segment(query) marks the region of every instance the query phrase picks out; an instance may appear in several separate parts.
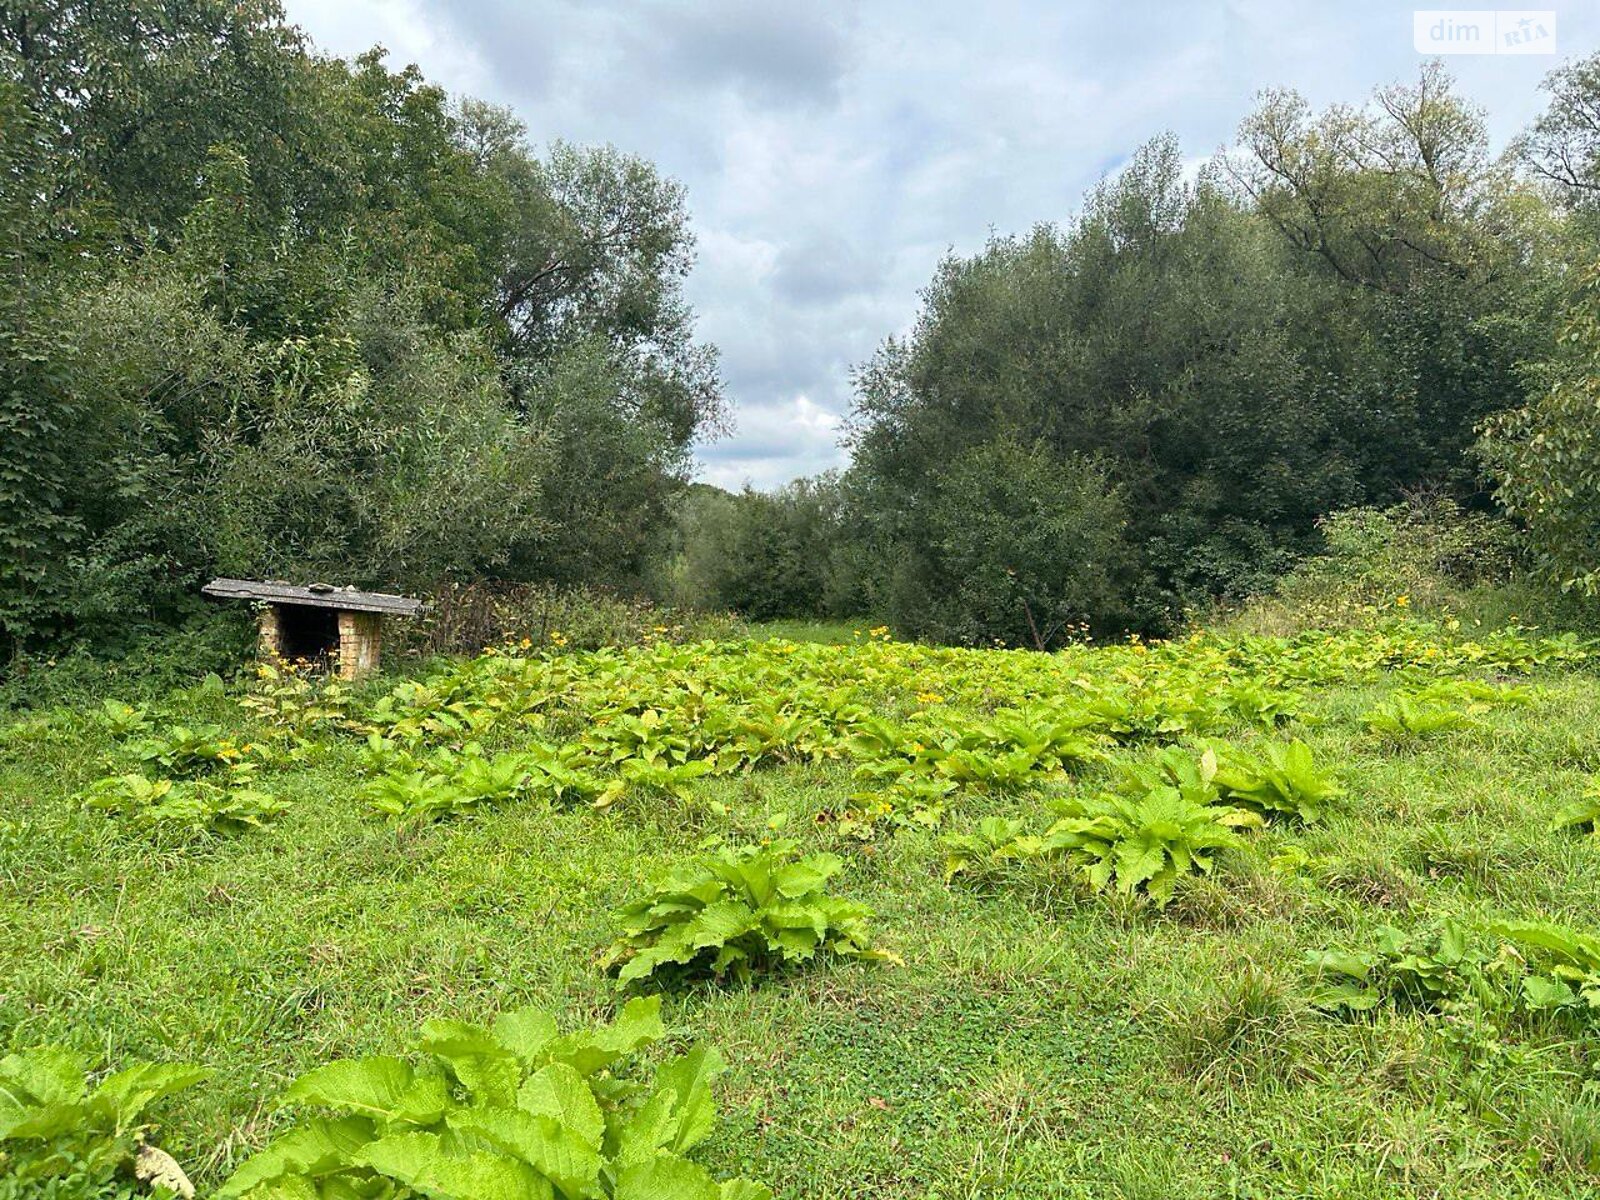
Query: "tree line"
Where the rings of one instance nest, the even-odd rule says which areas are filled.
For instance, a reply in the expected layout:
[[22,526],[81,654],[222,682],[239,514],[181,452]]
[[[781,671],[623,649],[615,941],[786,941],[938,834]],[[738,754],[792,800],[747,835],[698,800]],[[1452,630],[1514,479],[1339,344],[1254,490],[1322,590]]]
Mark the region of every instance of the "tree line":
[[1261,589],[1317,545],[1320,516],[1426,489],[1517,522],[1528,562],[1554,585],[1600,593],[1600,56],[1555,72],[1545,113],[1505,154],[1491,154],[1482,118],[1437,65],[1357,106],[1315,111],[1291,91],[1264,95],[1229,152],[1191,178],[1172,138],[1156,138],[1086,197],[1079,214],[941,262],[908,336],[888,339],[856,375],[848,468],[762,495],[690,485],[693,446],[725,427],[715,348],[699,340],[681,287],[694,256],[684,189],[638,157],[558,143],[536,150],[510,112],[446,93],[376,49],[350,62],[319,54],[272,0],[0,1],[0,656],[70,641],[102,646],[182,620],[207,574],[319,579],[414,591],[472,578],[596,586],[759,616],[875,614],[907,633],[972,643],[1052,644],[1074,628],[1169,630],[1191,609]]
[[1600,199],[1600,57],[1563,67],[1548,79],[1549,108],[1505,154],[1491,155],[1482,117],[1434,63],[1413,83],[1379,89],[1367,104],[1314,111],[1293,91],[1266,93],[1240,129],[1235,148],[1187,178],[1176,142],[1158,137],[1089,194],[1075,219],[993,239],[978,253],[940,263],[908,337],[888,339],[857,374],[848,470],[769,494],[693,496],[684,520],[678,582],[685,596],[758,614],[879,612],[905,632],[958,641],[1045,645],[1079,628],[1170,630],[1190,611],[1262,590],[1319,544],[1318,517],[1422,492],[1449,497],[1470,510],[1508,512],[1520,525],[1527,558],[1549,583],[1595,594],[1600,566],[1600,300],[1595,216]]

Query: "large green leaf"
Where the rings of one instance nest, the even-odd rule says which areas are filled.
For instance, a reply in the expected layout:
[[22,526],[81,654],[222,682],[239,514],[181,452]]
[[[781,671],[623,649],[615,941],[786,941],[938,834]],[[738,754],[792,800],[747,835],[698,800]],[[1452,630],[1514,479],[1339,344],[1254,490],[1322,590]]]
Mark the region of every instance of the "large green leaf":
[[352,1116],[334,1120],[314,1118],[301,1123],[246,1160],[220,1188],[216,1195],[222,1198],[242,1195],[257,1186],[290,1175],[318,1177],[351,1165],[359,1151],[375,1138],[375,1126],[369,1118]]
[[470,1023],[444,1019],[433,1019],[423,1023],[421,1048],[445,1063],[475,1103],[511,1106],[523,1071],[517,1055],[489,1030]]
[[31,1104],[17,1117],[11,1120],[1,1136],[14,1139],[49,1139],[82,1127],[88,1114],[84,1104],[54,1102],[43,1104]]
[[[304,1176],[284,1176],[260,1186],[250,1194],[250,1200],[369,1200],[353,1183],[330,1179],[321,1185]],[[386,1186],[388,1181],[378,1181]]]
[[1139,885],[1154,877],[1166,863],[1166,847],[1160,843],[1152,843],[1142,839],[1124,841],[1116,847],[1115,860],[1118,890],[1129,894]]
[[212,1072],[182,1064],[147,1064],[133,1066],[109,1076],[95,1090],[90,1099],[91,1104],[110,1118],[119,1132],[131,1127],[147,1106],[156,1100],[203,1081],[211,1076]]
[[0,1082],[13,1094],[20,1092],[42,1104],[75,1104],[84,1099],[87,1089],[86,1079],[87,1064],[80,1055],[63,1047],[45,1046],[5,1056],[0,1062]]
[[557,1037],[559,1032],[555,1018],[548,1013],[533,1006],[502,1013],[494,1021],[493,1032],[498,1042],[517,1057],[526,1068],[537,1064],[542,1054]]
[[803,960],[811,958],[815,953],[820,940],[814,930],[807,928],[778,930],[771,940],[781,952],[785,961]]
[[692,950],[697,950],[720,946],[754,929],[758,922],[757,914],[743,902],[735,900],[724,900],[704,908],[685,925],[685,935]]
[[774,890],[780,895],[789,899],[798,899],[821,888],[843,868],[843,860],[832,854],[819,854],[780,867],[772,876]]
[[517,1107],[531,1114],[549,1116],[578,1134],[591,1148],[598,1149],[605,1132],[605,1120],[593,1091],[582,1075],[568,1063],[550,1063],[526,1080],[517,1094]]
[[709,1133],[715,1121],[716,1111],[711,1086],[714,1079],[727,1069],[725,1062],[715,1049],[707,1046],[698,1046],[689,1052],[662,1065],[656,1072],[655,1085],[658,1090],[669,1092],[675,1097],[675,1132],[669,1148],[676,1153],[685,1153],[703,1140]]
[[655,1092],[645,1104],[631,1114],[619,1132],[614,1164],[620,1168],[652,1159],[669,1146],[678,1134],[677,1105],[678,1101],[676,1093],[666,1088]]
[[688,938],[679,937],[638,952],[628,960],[618,973],[619,983],[626,984],[647,978],[658,968],[668,963],[681,963],[690,961],[696,953],[688,943]]
[[763,923],[768,927],[776,930],[787,929],[809,929],[819,941],[827,934],[828,916],[824,906],[815,902],[777,901],[767,907],[761,914]]
[[684,1159],[667,1155],[660,1156],[628,1166],[619,1172],[613,1200],[721,1200],[721,1190],[705,1169]]
[[357,1060],[336,1060],[303,1074],[283,1093],[280,1103],[336,1109],[385,1121],[402,1120],[416,1121],[414,1086],[416,1074],[412,1066],[403,1060],[388,1056],[376,1056]]
[[437,1134],[407,1133],[385,1137],[364,1147],[358,1159],[377,1172],[435,1200],[553,1200],[552,1185],[528,1164],[491,1151],[447,1152]]
[[552,1047],[550,1056],[553,1060],[567,1062],[583,1075],[588,1076],[609,1066],[621,1058],[665,1036],[665,1029],[660,1016],[661,998],[657,996],[631,998],[624,1006],[615,1022],[596,1031],[570,1035],[561,1039]]
[[27,1115],[33,1102],[31,1097],[20,1086],[0,1077],[0,1141],[9,1136],[9,1131]]
[[1513,942],[1521,949],[1542,952],[1558,961],[1591,970],[1600,969],[1600,938],[1550,923],[1531,921],[1500,921],[1491,925],[1492,932]]
[[450,1127],[461,1133],[475,1135],[527,1163],[552,1182],[567,1196],[589,1196],[596,1190],[603,1163],[595,1148],[587,1144],[583,1136],[561,1124],[555,1118],[514,1109],[480,1107],[460,1110],[451,1115]]

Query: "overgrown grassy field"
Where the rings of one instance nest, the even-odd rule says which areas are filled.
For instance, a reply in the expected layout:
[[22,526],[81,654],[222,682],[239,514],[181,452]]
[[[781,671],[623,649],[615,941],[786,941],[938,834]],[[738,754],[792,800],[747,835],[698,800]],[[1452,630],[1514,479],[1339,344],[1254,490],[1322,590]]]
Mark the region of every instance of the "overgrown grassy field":
[[[666,989],[667,1049],[715,1043],[731,1067],[718,1083],[719,1121],[695,1156],[714,1176],[759,1179],[781,1197],[1591,1197],[1600,1183],[1600,1004],[1527,981],[1584,982],[1495,931],[1496,921],[1534,920],[1600,933],[1600,838],[1551,823],[1594,791],[1600,763],[1600,691],[1584,644],[1518,631],[1479,636],[1403,623],[1384,632],[1075,648],[1058,654],[927,649],[863,635],[843,646],[774,640],[533,657],[515,648],[345,694],[284,679],[179,692],[143,714],[97,704],[12,718],[0,737],[0,1041],[16,1047],[64,1043],[106,1067],[137,1059],[197,1061],[215,1075],[161,1104],[158,1137],[207,1193],[293,1117],[273,1103],[294,1076],[334,1057],[403,1053],[430,1016],[478,1022],[531,1002],[578,1026],[615,1014],[624,996],[600,960],[619,930],[613,912],[643,894],[664,869],[712,848],[787,838],[844,860],[829,892],[869,905],[882,962],[819,956],[740,980],[691,980]],[[1172,898],[1129,857],[1101,880],[1087,851],[1049,845],[1047,830],[1078,798],[1159,791],[1164,747],[1243,760],[1298,739],[1339,794],[1303,813],[1211,797],[1203,807],[1248,815],[1207,871],[1171,869]],[[181,811],[93,782],[129,772],[180,778]],[[1422,939],[1379,961],[1361,987],[1317,954],[1376,951],[1398,935]],[[987,817],[1021,818],[993,855],[970,838]]]

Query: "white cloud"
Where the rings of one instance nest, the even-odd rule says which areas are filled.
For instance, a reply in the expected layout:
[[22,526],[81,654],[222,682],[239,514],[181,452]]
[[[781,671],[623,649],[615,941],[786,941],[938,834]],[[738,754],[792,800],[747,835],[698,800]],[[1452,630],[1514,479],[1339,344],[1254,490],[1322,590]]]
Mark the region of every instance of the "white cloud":
[[748,485],[760,489],[773,489],[803,475],[811,475],[842,465],[844,456],[838,445],[842,425],[840,415],[800,394],[783,403],[749,408],[741,413],[738,437],[702,452],[698,479],[733,491]]

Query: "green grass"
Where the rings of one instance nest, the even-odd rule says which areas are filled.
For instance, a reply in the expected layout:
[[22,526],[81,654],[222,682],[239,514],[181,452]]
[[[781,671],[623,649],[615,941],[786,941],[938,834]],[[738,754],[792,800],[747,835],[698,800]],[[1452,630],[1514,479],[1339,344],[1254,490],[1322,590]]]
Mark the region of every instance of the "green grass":
[[862,640],[877,622],[865,618],[848,621],[832,621],[816,619],[777,619],[751,624],[751,636],[759,640],[781,639],[798,642],[840,645]]
[[[432,1014],[475,1020],[533,1001],[580,1022],[613,1011],[617,991],[594,964],[614,932],[610,911],[639,894],[655,870],[716,836],[751,840],[786,813],[785,833],[849,859],[833,890],[873,905],[881,939],[905,964],[833,964],[744,987],[700,987],[668,1000],[677,1042],[706,1038],[733,1064],[720,1089],[722,1118],[702,1157],[715,1173],[762,1179],[783,1197],[1580,1197],[1600,1186],[1600,1094],[1590,1085],[1600,1043],[1563,1030],[1467,1031],[1448,1021],[1386,1010],[1359,1022],[1332,1020],[1307,1007],[1304,952],[1367,944],[1380,924],[1535,916],[1593,930],[1600,921],[1600,839],[1551,835],[1545,825],[1600,766],[1600,689],[1588,672],[1543,673],[1536,704],[1487,712],[1477,726],[1395,750],[1365,731],[1360,716],[1393,690],[1384,679],[1317,691],[1295,730],[1340,777],[1349,795],[1323,826],[1272,827],[1182,886],[1169,909],[1088,892],[1061,872],[1020,867],[1002,878],[945,886],[937,832],[910,828],[866,842],[836,837],[827,818],[854,789],[847,765],[794,766],[698,783],[691,802],[629,798],[605,812],[520,802],[421,827],[393,827],[356,801],[356,742],[334,741],[272,775],[272,791],[295,803],[269,828],[224,840],[160,845],[80,807],[75,794],[98,774],[112,743],[87,716],[65,713],[12,725],[0,748],[0,1041],[72,1043],[110,1064],[131,1058],[195,1060],[216,1070],[213,1081],[168,1103],[161,1141],[192,1167],[203,1192],[275,1126],[271,1099],[293,1075],[332,1056],[394,1051]],[[986,813],[1043,814],[1038,797],[963,795],[944,826],[964,829]],[[249,730],[230,698],[197,692],[175,702],[184,718]]]

